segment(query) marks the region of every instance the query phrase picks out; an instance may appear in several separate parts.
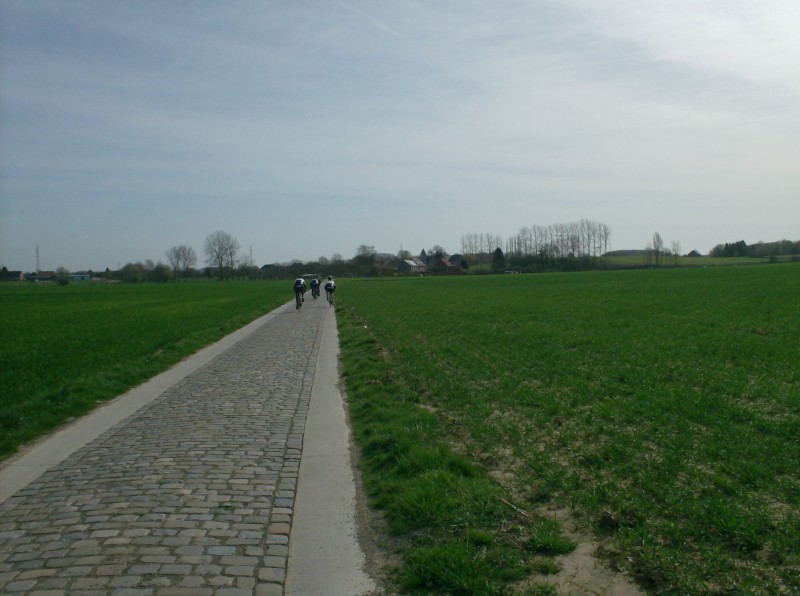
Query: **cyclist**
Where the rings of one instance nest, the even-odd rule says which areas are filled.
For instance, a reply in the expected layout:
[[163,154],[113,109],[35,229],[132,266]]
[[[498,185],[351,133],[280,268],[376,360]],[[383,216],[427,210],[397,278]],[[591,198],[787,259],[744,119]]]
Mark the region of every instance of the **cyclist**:
[[304,301],[305,285],[305,281],[303,277],[298,277],[294,282],[294,290],[296,298],[296,309],[300,309]]
[[319,287],[320,285],[320,281],[318,277],[314,276],[310,283],[312,292],[312,296],[315,300],[320,295],[320,291]]
[[335,280],[329,275],[324,285],[326,293],[327,300],[332,304],[334,300],[335,285],[336,287]]

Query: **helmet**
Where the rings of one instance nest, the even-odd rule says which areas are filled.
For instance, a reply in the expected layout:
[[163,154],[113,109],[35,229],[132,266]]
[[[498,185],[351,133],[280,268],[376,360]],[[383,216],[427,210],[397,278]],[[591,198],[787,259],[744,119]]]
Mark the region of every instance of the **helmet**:
[[328,276],[327,280],[328,278],[328,280],[332,280],[332,276]]

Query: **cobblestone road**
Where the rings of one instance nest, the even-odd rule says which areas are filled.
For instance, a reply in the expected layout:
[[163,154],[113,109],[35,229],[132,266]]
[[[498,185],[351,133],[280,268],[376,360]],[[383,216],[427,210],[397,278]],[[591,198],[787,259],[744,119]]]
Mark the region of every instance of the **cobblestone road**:
[[54,595],[65,594],[160,595],[272,595],[283,594],[291,526],[304,429],[324,318],[330,314],[326,304],[309,300],[300,312],[284,309],[252,334],[49,471],[0,505],[0,594]]

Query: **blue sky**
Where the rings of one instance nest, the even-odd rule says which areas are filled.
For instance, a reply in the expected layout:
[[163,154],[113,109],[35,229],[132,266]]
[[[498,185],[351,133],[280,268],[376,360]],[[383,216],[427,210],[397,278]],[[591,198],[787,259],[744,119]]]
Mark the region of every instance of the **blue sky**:
[[203,240],[216,229],[231,233],[258,264],[353,254],[362,243],[390,253],[440,246],[459,253],[462,235],[476,231],[509,237],[523,227],[589,219],[611,226],[610,249],[644,248],[657,231],[669,245],[706,252],[719,242],[800,240],[800,2],[793,0],[457,0],[387,2],[371,0],[213,1],[1,0],[0,5],[0,263],[11,269],[34,270],[37,244],[43,269],[100,269],[148,259],[165,262],[165,251],[178,244],[193,246],[203,264]]

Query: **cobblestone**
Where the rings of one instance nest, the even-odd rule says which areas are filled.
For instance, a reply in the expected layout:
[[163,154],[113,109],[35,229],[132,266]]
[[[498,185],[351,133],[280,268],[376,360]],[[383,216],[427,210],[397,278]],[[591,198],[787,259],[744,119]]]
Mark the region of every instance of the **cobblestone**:
[[0,594],[98,594],[116,596],[222,595],[277,596],[283,593],[303,434],[323,322],[329,310],[309,300],[299,312],[283,308],[251,334],[190,375],[0,504]]

